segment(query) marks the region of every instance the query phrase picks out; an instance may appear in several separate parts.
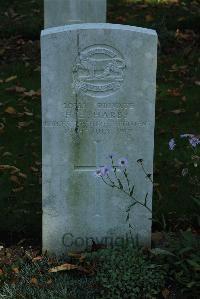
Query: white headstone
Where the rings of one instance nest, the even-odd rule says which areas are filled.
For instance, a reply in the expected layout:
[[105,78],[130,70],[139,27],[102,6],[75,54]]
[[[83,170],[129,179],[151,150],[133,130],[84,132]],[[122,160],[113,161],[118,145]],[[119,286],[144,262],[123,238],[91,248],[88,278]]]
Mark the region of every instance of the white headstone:
[[[136,198],[144,202],[145,196],[148,191],[148,207],[151,208],[152,198],[152,183],[147,179],[136,161],[140,158],[144,159],[144,165],[149,173],[153,173],[154,127],[154,111],[155,105],[157,50],[157,36],[155,31],[136,27],[108,24],[82,24],[66,26],[44,30],[41,36],[42,58],[42,108],[43,130],[42,140],[43,146],[43,249],[52,252],[60,253],[70,249],[81,249],[89,243],[88,238],[96,243],[105,243],[110,237],[114,243],[119,238],[129,237],[129,227],[126,221],[126,210],[130,203],[130,198],[120,191],[105,185],[100,178],[95,178],[93,173],[97,167],[105,165],[108,161],[107,156],[112,152],[116,153],[116,157],[127,157],[129,166],[130,181],[135,183]],[[151,215],[145,208],[136,205],[130,214],[129,223],[134,226],[133,233],[137,235],[140,243],[150,244],[151,232]]]
[[106,0],[44,0],[44,27],[47,28],[65,25],[69,24],[88,23],[102,23],[106,22]]

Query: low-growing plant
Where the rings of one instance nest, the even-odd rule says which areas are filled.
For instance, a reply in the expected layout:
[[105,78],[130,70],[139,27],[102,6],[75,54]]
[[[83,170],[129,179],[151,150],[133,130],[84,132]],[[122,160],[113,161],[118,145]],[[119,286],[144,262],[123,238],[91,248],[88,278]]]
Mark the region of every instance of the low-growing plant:
[[182,159],[181,164],[185,166],[181,168],[181,175],[187,179],[189,184],[193,186],[194,193],[192,194],[195,196],[200,196],[200,173],[199,169],[200,163],[200,137],[199,135],[189,134],[181,134],[179,139],[172,138],[169,142],[169,148],[170,150],[175,152],[175,149],[178,148],[180,149]]
[[134,299],[153,298],[157,298],[158,295],[164,287],[167,274],[165,267],[158,263],[154,263],[150,256],[148,249],[145,254],[144,250],[140,249],[129,244],[125,246],[121,246],[111,249],[105,249],[93,254],[89,257],[96,260],[97,267],[96,280],[99,285],[99,289],[101,290],[100,294],[98,298],[116,298],[129,298]]
[[200,241],[198,236],[193,234],[191,231],[182,231],[179,236],[168,236],[168,246],[167,250],[155,249],[151,252],[159,256],[159,261],[163,264],[165,264],[168,269],[168,277],[171,282],[182,295],[185,298],[200,298]]
[[[95,286],[94,278],[82,274],[80,275],[74,272],[54,273],[49,273],[49,270],[52,265],[50,265],[48,259],[44,257],[39,261],[35,262],[27,261],[28,260],[19,262],[17,268],[9,267],[4,266],[3,270],[3,274],[7,279],[0,283],[0,299],[20,299],[24,298],[29,299],[68,299],[83,298],[94,299],[96,291]],[[6,274],[8,271],[8,275]]]

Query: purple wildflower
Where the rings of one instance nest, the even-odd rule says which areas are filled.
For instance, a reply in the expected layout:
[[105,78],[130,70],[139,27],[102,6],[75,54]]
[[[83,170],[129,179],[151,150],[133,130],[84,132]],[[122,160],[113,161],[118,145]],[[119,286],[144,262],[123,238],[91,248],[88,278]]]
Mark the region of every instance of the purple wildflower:
[[101,168],[101,175],[104,176],[108,175],[110,170],[108,166],[104,166],[102,167]]
[[102,173],[101,168],[97,168],[99,169],[96,169],[94,173],[95,177],[101,177],[102,175]]
[[176,145],[175,140],[173,137],[171,140],[170,138],[169,144],[169,148],[170,150],[174,150],[174,149]]
[[189,143],[193,146],[191,147],[196,147],[199,143],[200,145],[200,139],[196,137],[193,135],[193,137],[189,139]]
[[122,167],[127,167],[128,163],[128,160],[126,158],[122,158],[118,160],[118,165]]

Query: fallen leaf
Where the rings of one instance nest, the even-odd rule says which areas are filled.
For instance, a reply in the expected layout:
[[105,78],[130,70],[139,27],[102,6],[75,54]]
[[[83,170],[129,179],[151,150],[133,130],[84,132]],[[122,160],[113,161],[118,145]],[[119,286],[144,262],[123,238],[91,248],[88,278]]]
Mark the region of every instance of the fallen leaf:
[[19,185],[21,184],[17,176],[13,175],[10,177],[10,179],[11,181]]
[[145,18],[146,23],[147,22],[151,22],[154,21],[154,16],[150,15],[146,15]]
[[10,106],[6,108],[5,111],[6,113],[11,114],[16,114],[16,112],[15,108],[14,108]]
[[34,69],[35,72],[38,71],[40,72],[41,71],[41,67],[39,66]]
[[2,157],[3,155],[3,157],[8,156],[12,156],[12,153],[8,152],[4,152],[6,153],[3,153]]
[[184,110],[186,109],[177,109],[170,111],[175,114],[179,114],[187,112]]
[[24,112],[25,115],[29,116],[33,116],[33,113],[29,112]]
[[6,91],[20,93],[24,93],[26,90],[26,88],[19,86],[11,86],[13,87],[9,87],[5,89]]
[[11,190],[15,193],[22,191],[24,188],[25,187],[20,187],[18,188],[14,188]]
[[5,78],[5,83],[7,83],[16,79],[17,79],[17,76],[15,75],[13,76],[11,76],[6,79]]
[[152,233],[152,241],[156,244],[157,244],[164,240],[165,238],[164,233],[160,232],[154,232],[156,233]]
[[4,131],[5,125],[2,123],[0,123],[0,133],[3,133]]
[[0,170],[12,170],[12,174],[20,171],[21,170],[17,168],[17,167],[9,165],[0,165]]
[[53,281],[51,280],[53,279],[50,279],[46,282],[49,286],[50,283],[51,285]]
[[28,97],[38,96],[42,95],[41,94],[40,90],[37,91],[31,90],[27,92],[24,92],[24,95]]
[[17,274],[21,271],[18,270],[20,269],[16,267],[11,269],[13,270],[12,271],[16,274]]
[[27,178],[27,175],[23,173],[19,172],[18,175],[19,176],[25,179]]
[[180,99],[184,102],[188,101],[187,100],[187,97],[185,96],[184,96]]
[[78,269],[78,266],[73,264],[65,263],[67,264],[63,264],[59,266],[49,269],[50,274],[51,273],[55,273],[61,271],[66,271],[67,269],[67,271],[75,269]]
[[69,255],[68,256],[79,260],[80,262],[84,260],[86,257],[84,254],[80,253],[71,252],[67,254]]
[[32,260],[32,262],[36,262],[42,260],[43,258],[43,256],[36,256],[38,257],[34,257]]
[[181,93],[179,89],[175,88],[176,89],[168,89],[168,94],[175,97],[181,96]]
[[32,166],[32,167],[29,168],[34,172],[38,172],[39,171],[38,168]]
[[33,277],[32,279],[31,277],[30,283],[36,285],[38,285],[38,281],[37,278]]
[[25,128],[29,126],[32,122],[32,121],[27,122],[23,121],[24,122],[18,122],[18,123],[17,127],[20,128]]
[[170,292],[166,287],[162,292],[163,297],[166,299],[169,297],[170,293]]

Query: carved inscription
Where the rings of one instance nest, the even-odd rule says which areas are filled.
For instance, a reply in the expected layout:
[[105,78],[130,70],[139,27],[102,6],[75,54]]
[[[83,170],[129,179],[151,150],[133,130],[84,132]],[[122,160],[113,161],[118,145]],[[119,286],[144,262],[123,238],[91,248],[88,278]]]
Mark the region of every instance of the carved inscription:
[[76,122],[76,117],[78,117],[78,132],[81,138],[86,133],[94,135],[112,135],[115,131],[119,134],[127,134],[138,128],[143,128],[149,126],[149,122],[145,121],[135,121],[133,117],[133,113],[135,109],[133,102],[119,103],[97,103],[99,102],[94,103],[93,110],[87,102],[81,102],[75,103],[71,102],[67,102],[63,104],[63,113],[62,120],[47,120],[43,122],[43,127],[59,128],[63,128],[67,135],[72,133],[73,135]]
[[73,69],[73,83],[74,89],[77,94],[83,94],[88,95],[94,97],[104,97],[113,94],[119,90],[124,80],[124,73],[126,66],[125,61],[121,54],[117,50],[112,47],[105,45],[95,45],[88,47],[81,52],[76,59]]

